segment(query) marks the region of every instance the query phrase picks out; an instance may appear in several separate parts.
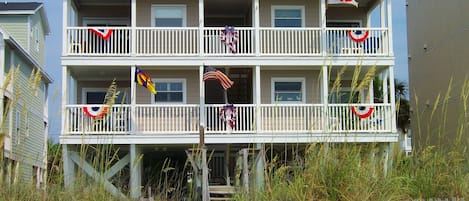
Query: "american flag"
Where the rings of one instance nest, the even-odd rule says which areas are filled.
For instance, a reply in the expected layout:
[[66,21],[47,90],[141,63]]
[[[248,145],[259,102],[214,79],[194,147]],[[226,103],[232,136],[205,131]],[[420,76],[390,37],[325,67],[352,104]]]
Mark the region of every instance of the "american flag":
[[205,66],[204,69],[203,81],[210,80],[217,80],[222,86],[225,90],[232,87],[234,83],[232,80],[230,80],[228,76],[227,76],[222,72],[211,67]]

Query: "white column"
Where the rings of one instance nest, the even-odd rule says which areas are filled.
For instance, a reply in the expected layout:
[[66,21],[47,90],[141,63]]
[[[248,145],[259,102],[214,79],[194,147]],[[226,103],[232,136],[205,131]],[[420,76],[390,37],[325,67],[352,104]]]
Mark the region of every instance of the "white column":
[[386,28],[386,9],[384,0],[380,0],[380,27],[382,28]]
[[328,107],[328,95],[329,93],[328,88],[329,82],[328,71],[328,67],[325,65],[323,65],[321,70],[322,76],[321,74],[322,79],[321,96],[321,102],[323,105],[323,128],[324,132],[329,132],[328,125],[329,116]]
[[322,29],[321,35],[321,39],[322,43],[321,42],[322,48],[322,53],[324,56],[327,55],[327,33],[326,29],[327,23],[326,8],[327,4],[326,0],[321,0],[319,1],[320,11],[319,15],[320,25]]
[[131,55],[135,55],[136,53],[136,31],[137,23],[137,15],[136,0],[131,0]]
[[131,107],[130,116],[131,114],[130,123],[130,128],[131,134],[135,134],[136,122],[136,82],[135,83],[136,76],[135,78],[136,66],[132,64],[130,72],[131,75],[130,79],[131,87],[130,99],[131,103]]
[[68,43],[68,39],[67,41],[68,36],[67,35],[67,31],[69,16],[69,12],[70,0],[62,0],[62,39],[62,55],[65,55],[68,50],[67,51]]
[[64,180],[64,184],[66,188],[72,188],[74,184],[75,176],[75,165],[71,158],[70,157],[69,149],[69,145],[65,144],[62,144],[62,150],[63,166],[64,176],[63,174]]
[[199,101],[200,107],[199,118],[200,126],[201,126],[205,129],[205,90],[205,84],[203,80],[204,68],[204,66],[202,65],[200,66],[199,67]]
[[392,132],[397,132],[396,117],[396,107],[395,96],[395,92],[394,73],[394,68],[393,66],[389,66],[389,79],[390,87],[389,85],[390,91],[390,95],[391,113],[391,118],[392,122],[391,127],[392,125]]
[[265,166],[264,162],[265,158],[265,154],[263,144],[256,144],[256,150],[258,150],[259,151],[257,155],[255,160],[256,170],[256,183],[257,191],[262,191],[264,185],[265,177],[264,179]]
[[260,29],[259,31],[260,26],[260,22],[259,5],[259,0],[253,0],[253,15],[252,13],[253,18],[253,22],[255,33],[254,41],[255,39],[255,55],[258,56],[260,55]]
[[383,103],[389,103],[389,99],[388,86],[388,71],[390,70],[385,70],[382,75],[383,89]]
[[261,130],[261,126],[262,124],[261,115],[261,85],[260,78],[261,80],[260,71],[260,65],[256,65],[254,73],[254,102],[256,105],[256,113],[255,111],[256,117],[256,130],[258,134]]
[[204,55],[204,0],[199,0],[199,55]]
[[387,16],[388,34],[389,43],[388,46],[389,52],[389,56],[394,56],[393,51],[393,37],[392,32],[393,34],[392,17],[392,13],[391,0],[386,0],[387,4]]
[[68,126],[66,120],[67,109],[66,106],[68,104],[69,98],[69,91],[68,93],[69,85],[69,81],[70,73],[67,66],[63,66],[62,69],[62,89],[61,94],[62,92],[61,103],[61,110],[62,108],[61,119],[62,124],[61,127],[61,135],[62,135],[68,131]]
[[134,144],[130,144],[130,173],[131,171],[130,180],[130,197],[133,199],[139,199],[141,195],[141,186],[142,166],[143,168],[142,163],[143,157],[141,157],[142,155],[141,148]]
[[370,83],[368,90],[368,94],[369,98],[368,96],[369,99],[369,101],[368,99],[369,103],[374,103],[374,80],[371,80]]

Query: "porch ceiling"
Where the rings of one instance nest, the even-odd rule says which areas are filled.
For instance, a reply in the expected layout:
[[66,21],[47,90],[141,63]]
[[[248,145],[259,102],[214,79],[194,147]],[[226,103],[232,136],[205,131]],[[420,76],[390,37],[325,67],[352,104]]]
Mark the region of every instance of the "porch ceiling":
[[114,78],[117,80],[129,80],[130,78],[130,69],[127,67],[106,67],[98,66],[100,67],[94,66],[81,66],[77,67],[71,67],[71,73],[76,80],[81,81],[88,81],[109,80],[113,80]]

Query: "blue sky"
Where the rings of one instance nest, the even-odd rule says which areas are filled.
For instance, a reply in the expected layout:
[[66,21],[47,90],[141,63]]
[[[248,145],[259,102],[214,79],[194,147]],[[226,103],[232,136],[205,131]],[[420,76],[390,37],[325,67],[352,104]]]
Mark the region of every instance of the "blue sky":
[[[46,38],[47,42],[46,47],[46,72],[51,75],[54,81],[49,90],[49,137],[57,141],[61,129],[60,122],[60,109],[61,99],[60,95],[61,89],[61,69],[60,60],[62,45],[61,46],[62,34],[62,1],[58,0],[12,0],[9,2],[24,2],[33,1],[44,2],[51,29],[50,35]],[[392,0],[393,18],[393,28],[394,50],[396,59],[395,72],[395,78],[408,82],[407,48],[406,15],[406,0]],[[3,2],[9,0],[1,0]]]

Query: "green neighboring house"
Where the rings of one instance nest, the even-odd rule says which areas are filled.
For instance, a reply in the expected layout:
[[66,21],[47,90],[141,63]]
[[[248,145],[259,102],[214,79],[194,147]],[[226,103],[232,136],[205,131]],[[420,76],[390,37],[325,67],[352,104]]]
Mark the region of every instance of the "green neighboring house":
[[1,85],[0,96],[2,103],[0,109],[2,129],[1,134],[3,154],[2,159],[2,170],[1,174],[3,181],[8,183],[21,182],[33,182],[38,187],[44,187],[45,181],[47,161],[48,115],[48,101],[47,97],[48,87],[52,80],[45,72],[45,37],[50,31],[46,14],[42,3],[9,3],[0,3],[0,69],[0,81]]

